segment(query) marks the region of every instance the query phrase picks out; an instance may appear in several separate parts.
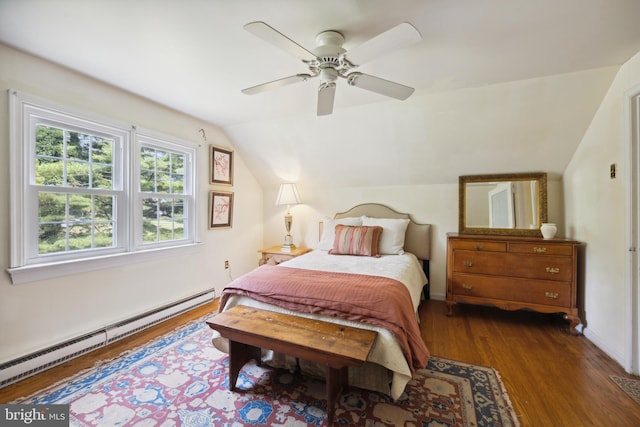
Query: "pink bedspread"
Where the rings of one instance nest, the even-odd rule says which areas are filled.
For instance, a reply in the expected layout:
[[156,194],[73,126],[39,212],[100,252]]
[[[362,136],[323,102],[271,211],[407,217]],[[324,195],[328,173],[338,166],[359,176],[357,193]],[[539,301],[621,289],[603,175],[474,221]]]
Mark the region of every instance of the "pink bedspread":
[[426,367],[430,354],[421,337],[419,327],[416,321],[412,303],[408,290],[401,282],[384,277],[346,273],[329,272],[268,265],[264,265],[238,278],[226,286],[221,295],[220,310],[225,306],[227,300],[231,294],[247,296],[253,299],[295,311],[333,316],[348,320],[372,324],[389,330],[397,339],[412,371]]

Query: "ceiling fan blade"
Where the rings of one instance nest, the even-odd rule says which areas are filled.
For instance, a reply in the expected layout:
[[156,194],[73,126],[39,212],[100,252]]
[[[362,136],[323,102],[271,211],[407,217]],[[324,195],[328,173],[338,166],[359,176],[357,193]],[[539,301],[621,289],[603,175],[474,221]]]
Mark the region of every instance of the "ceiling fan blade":
[[377,57],[417,42],[421,40],[421,36],[417,29],[410,24],[405,22],[398,25],[378,35],[358,46],[348,51],[344,55],[349,62],[354,65],[361,65],[366,62]]
[[347,78],[348,85],[354,86],[374,92],[390,97],[401,100],[405,100],[414,92],[414,88],[363,73],[356,72],[348,75]]
[[259,37],[277,47],[303,61],[312,61],[316,60],[316,55],[306,49],[272,27],[261,21],[256,21],[244,25],[244,29]]
[[251,87],[243,89],[242,91],[244,94],[251,95],[263,92],[269,90],[285,86],[302,81],[305,81],[315,76],[307,74],[299,74],[280,79],[258,85]]
[[317,113],[317,116],[329,115],[332,113],[333,109],[335,95],[336,85],[334,82],[330,82],[326,83],[322,83],[319,87],[318,92]]

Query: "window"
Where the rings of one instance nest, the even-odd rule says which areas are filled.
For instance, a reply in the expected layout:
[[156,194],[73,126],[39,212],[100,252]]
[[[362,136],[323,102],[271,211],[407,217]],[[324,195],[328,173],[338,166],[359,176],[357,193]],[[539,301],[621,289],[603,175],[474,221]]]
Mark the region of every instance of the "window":
[[113,147],[122,145],[122,139],[114,134],[104,134],[88,129],[76,130],[62,122],[54,122],[37,119],[33,121],[35,139],[28,142],[35,145],[33,164],[29,164],[30,173],[35,173],[33,181],[25,190],[34,197],[33,204],[37,205],[37,245],[33,245],[31,259],[51,255],[70,254],[91,249],[116,247],[117,241],[113,233],[117,228],[115,208],[122,197],[121,185],[113,180],[114,164]]
[[190,181],[186,180],[186,167],[191,161],[181,148],[140,136],[138,156],[139,173],[137,175],[139,182],[138,189],[141,208],[138,214],[142,221],[140,237],[142,246],[156,245],[178,241],[188,238],[186,227],[190,220],[185,214],[185,210],[189,210],[192,202],[189,196],[192,192]]
[[[62,274],[101,266],[110,257],[134,254],[152,250],[182,247],[196,242],[196,216],[195,181],[196,149],[194,145],[162,135],[79,113],[18,92],[11,91],[11,265],[10,272],[14,281],[25,270],[48,269],[46,277],[51,277],[51,267],[65,265]],[[92,263],[91,267],[79,267],[83,261]]]

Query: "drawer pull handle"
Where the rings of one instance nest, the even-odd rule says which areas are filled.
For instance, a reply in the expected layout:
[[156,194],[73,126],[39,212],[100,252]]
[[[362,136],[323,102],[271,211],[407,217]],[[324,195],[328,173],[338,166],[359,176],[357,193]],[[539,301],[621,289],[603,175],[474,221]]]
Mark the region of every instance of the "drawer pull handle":
[[533,250],[536,253],[546,253],[547,249],[546,247],[534,247]]
[[474,245],[474,249],[479,250],[483,250],[484,248],[484,246],[479,244],[475,244],[477,245]]
[[462,285],[463,289],[467,290],[471,290],[473,289],[473,285],[464,283]]
[[471,261],[464,261],[463,264],[465,267],[471,267],[473,266],[473,262]]
[[558,293],[549,292],[545,292],[545,297],[552,299],[557,299],[558,297]]
[[556,267],[546,267],[546,272],[550,273],[551,274],[558,274],[560,271],[560,269]]

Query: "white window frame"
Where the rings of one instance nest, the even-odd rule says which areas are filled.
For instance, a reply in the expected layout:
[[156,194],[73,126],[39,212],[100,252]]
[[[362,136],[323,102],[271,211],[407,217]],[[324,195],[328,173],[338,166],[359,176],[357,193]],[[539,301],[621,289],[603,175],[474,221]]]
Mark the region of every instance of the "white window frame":
[[[9,89],[10,110],[10,266],[7,270],[14,284],[52,278],[110,267],[114,267],[157,257],[160,253],[170,255],[192,251],[198,242],[197,211],[197,181],[198,145],[153,131],[141,129],[90,113],[82,112],[27,94]],[[104,192],[117,198],[115,212],[117,228],[114,232],[114,247],[42,255],[38,255],[38,188],[35,184],[35,146],[30,142],[36,139],[31,133],[36,119],[40,122],[61,123],[68,128],[116,138],[113,149],[114,157],[113,189]],[[185,235],[184,239],[153,243],[141,244],[142,228],[142,207],[139,192],[139,160],[140,146],[145,143],[158,147],[163,147],[185,155]]]
[[[189,236],[196,236],[196,221],[197,215],[195,193],[196,195],[196,158],[197,152],[196,147],[186,147],[179,141],[149,130],[139,129],[134,129],[134,158],[139,159],[142,147],[150,147],[164,149],[174,152],[178,151],[185,155],[185,179],[184,198],[186,202],[185,209],[185,230],[187,238],[180,241],[191,244]],[[178,240],[154,243],[143,243],[142,238],[142,215],[134,215],[134,232],[131,239],[135,251],[176,246]],[[142,200],[145,194],[139,191],[140,163],[136,160],[133,164],[133,171],[131,175],[133,179],[134,197],[134,212],[141,212],[142,206]]]

